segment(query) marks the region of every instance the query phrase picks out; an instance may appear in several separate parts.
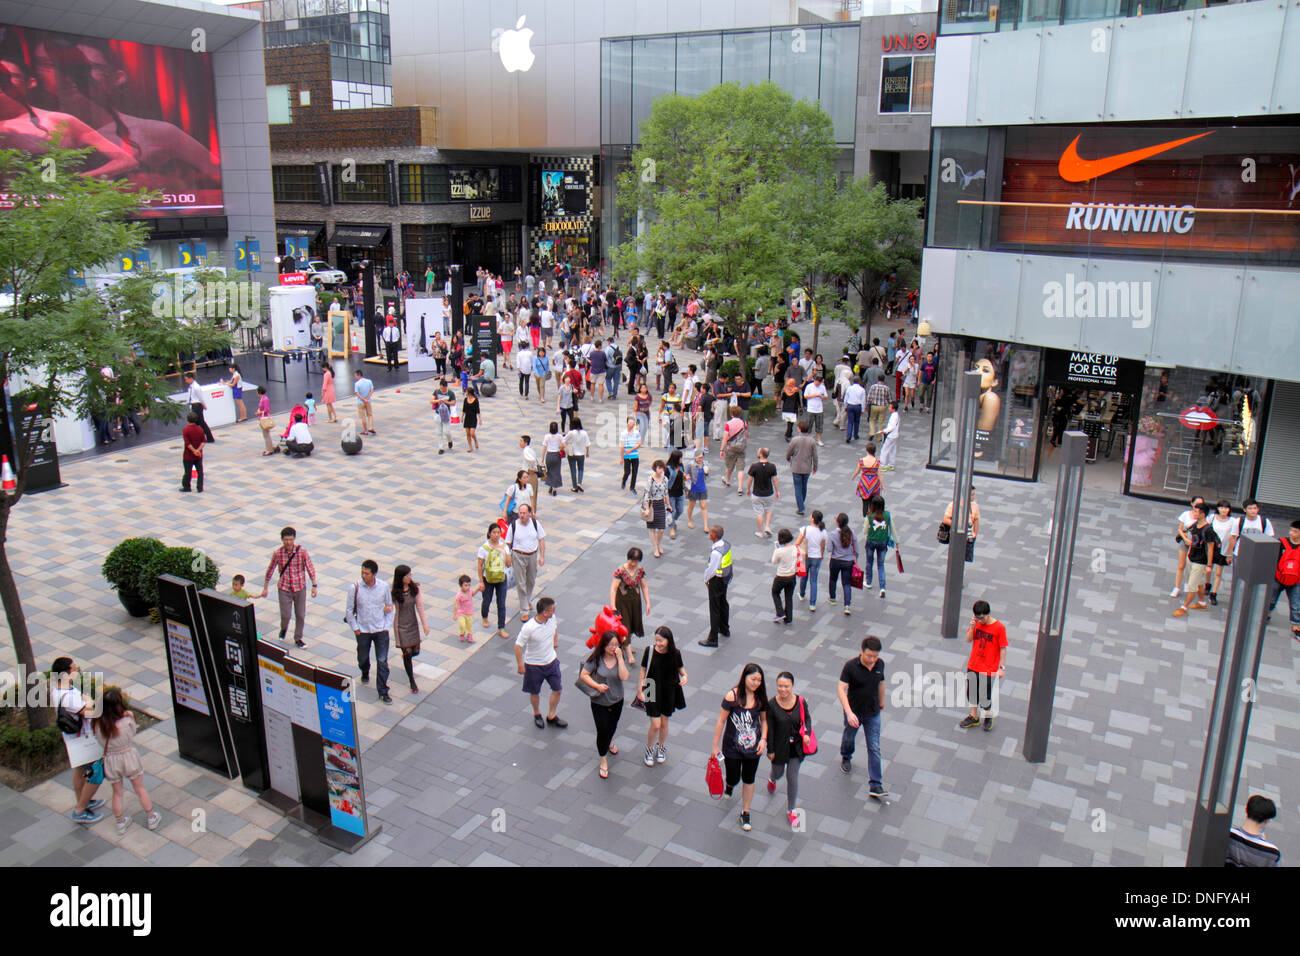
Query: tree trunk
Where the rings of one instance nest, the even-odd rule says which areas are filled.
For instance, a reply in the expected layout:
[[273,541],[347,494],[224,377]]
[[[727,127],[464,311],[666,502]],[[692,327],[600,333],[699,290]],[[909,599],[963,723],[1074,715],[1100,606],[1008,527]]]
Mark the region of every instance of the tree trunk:
[[[9,506],[0,504],[0,601],[3,605],[18,663],[28,676],[38,673],[26,620],[17,586],[7,557],[7,526],[9,518]],[[29,726],[34,731],[49,726],[50,721],[49,714],[45,709],[29,708],[27,714]]]

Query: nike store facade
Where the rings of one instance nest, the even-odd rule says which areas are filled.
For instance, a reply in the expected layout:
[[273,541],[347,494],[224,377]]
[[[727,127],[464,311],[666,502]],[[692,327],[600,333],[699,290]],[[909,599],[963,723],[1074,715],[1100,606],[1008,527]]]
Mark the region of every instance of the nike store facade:
[[962,371],[977,367],[984,375],[976,472],[1023,480],[1052,479],[1060,431],[1078,428],[1089,434],[1090,484],[1163,500],[1257,498],[1264,504],[1300,509],[1300,345],[1296,306],[1300,296],[1300,6],[1252,2],[1131,17],[1095,18],[1091,5],[1057,2],[1038,19],[963,15],[960,3],[942,8],[937,45],[921,316],[938,336],[940,376],[930,453],[931,467],[952,468],[956,381]]

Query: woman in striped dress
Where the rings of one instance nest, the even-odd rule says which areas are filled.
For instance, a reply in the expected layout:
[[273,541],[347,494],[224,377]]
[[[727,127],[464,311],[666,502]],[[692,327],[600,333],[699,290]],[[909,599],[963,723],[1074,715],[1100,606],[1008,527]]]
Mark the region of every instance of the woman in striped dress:
[[661,544],[664,530],[666,530],[669,484],[666,472],[666,463],[662,460],[656,460],[652,465],[653,470],[645,494],[643,504],[643,517],[645,518],[650,540],[654,550],[654,556],[658,558],[663,556]]
[[859,460],[854,477],[856,485],[856,492],[862,502],[862,513],[864,517],[868,514],[868,503],[871,498],[878,495],[883,497],[884,491],[879,475],[879,471],[881,464],[875,455],[876,447],[874,442],[867,442],[866,447],[866,455]]

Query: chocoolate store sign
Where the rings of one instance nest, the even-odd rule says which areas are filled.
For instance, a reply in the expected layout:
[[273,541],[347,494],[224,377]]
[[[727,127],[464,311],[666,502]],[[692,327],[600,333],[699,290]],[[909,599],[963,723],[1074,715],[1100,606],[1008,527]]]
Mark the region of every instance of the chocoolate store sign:
[[1108,126],[1104,127],[1008,127],[997,230],[999,242],[1019,246],[1126,248],[1209,254],[1249,254],[1263,258],[1288,258],[1300,249],[1300,127],[1225,127],[1213,128]]

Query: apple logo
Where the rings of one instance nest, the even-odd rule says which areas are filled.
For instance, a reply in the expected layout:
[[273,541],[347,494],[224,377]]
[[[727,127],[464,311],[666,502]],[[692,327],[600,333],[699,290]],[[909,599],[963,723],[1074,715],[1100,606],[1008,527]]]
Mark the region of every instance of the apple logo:
[[508,72],[528,71],[534,63],[535,55],[530,47],[534,31],[524,27],[526,15],[519,17],[514,29],[506,30],[500,34],[498,48],[501,61]]

